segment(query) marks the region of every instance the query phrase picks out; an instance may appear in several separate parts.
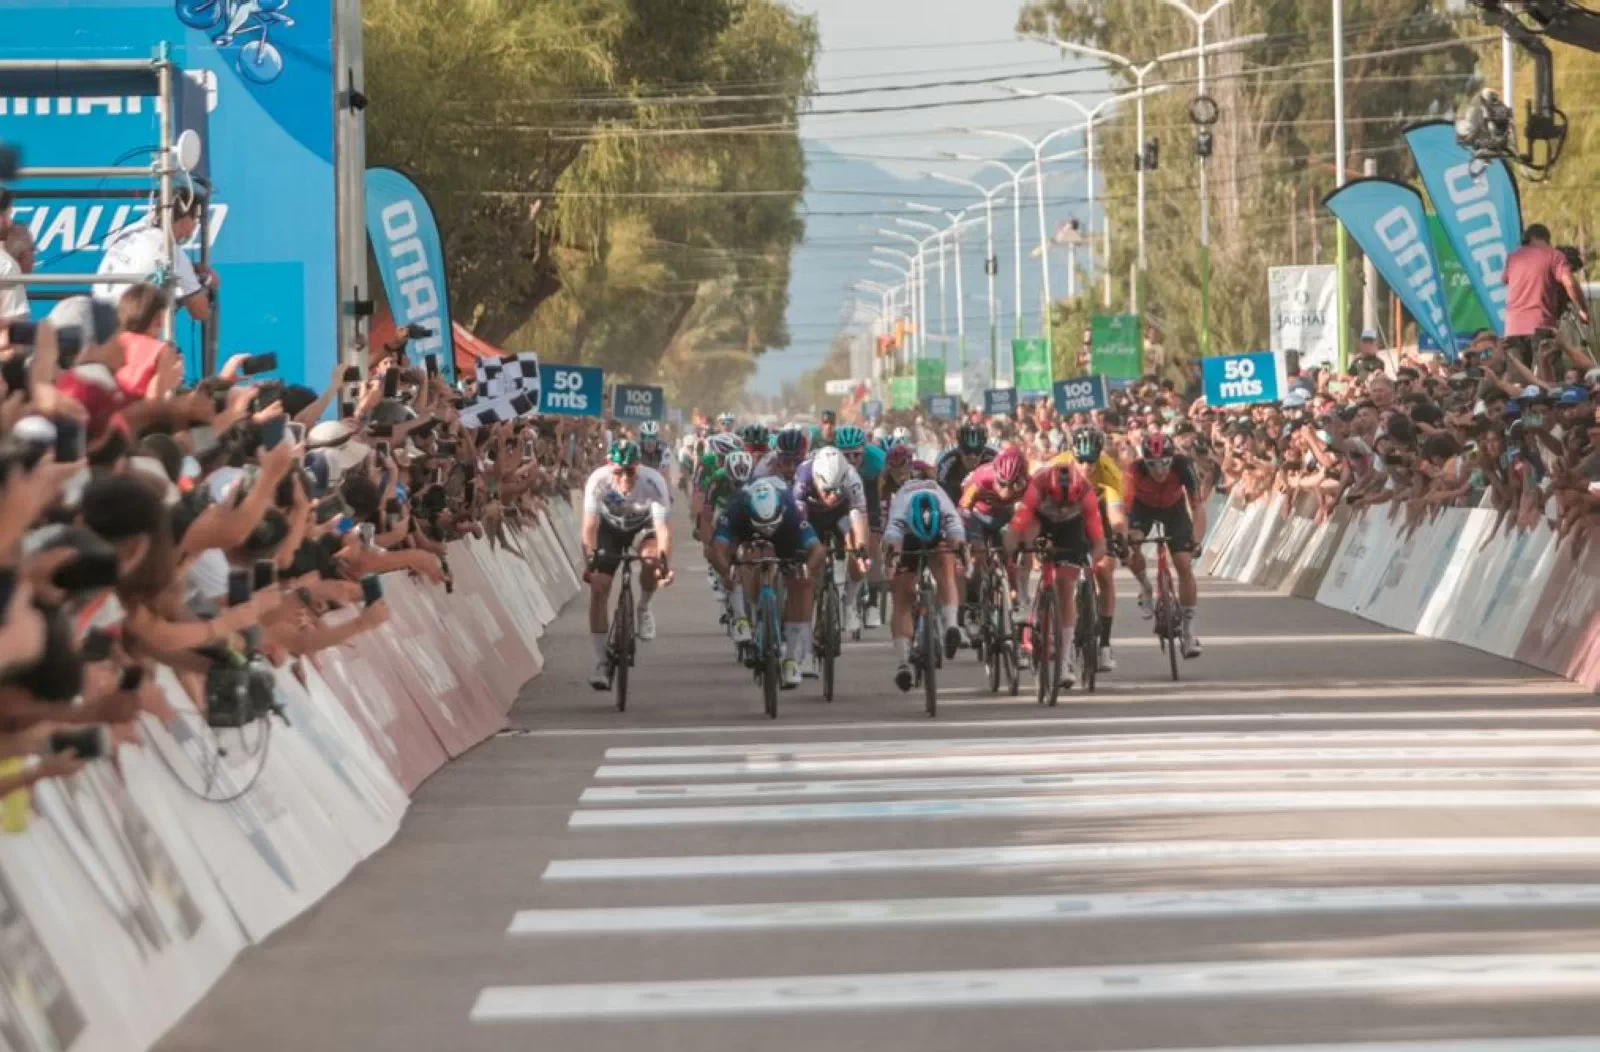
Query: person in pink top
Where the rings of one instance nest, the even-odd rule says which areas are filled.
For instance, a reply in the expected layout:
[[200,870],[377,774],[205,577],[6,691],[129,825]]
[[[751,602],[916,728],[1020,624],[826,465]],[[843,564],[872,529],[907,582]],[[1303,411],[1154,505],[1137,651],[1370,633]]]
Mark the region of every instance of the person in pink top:
[[[1584,326],[1590,322],[1585,296],[1565,254],[1550,244],[1550,232],[1541,223],[1526,227],[1521,247],[1510,254],[1503,271],[1507,291],[1505,339],[1508,349],[1517,354],[1525,366],[1533,367],[1533,359],[1540,343],[1555,336],[1563,306],[1570,300]],[[1582,352],[1569,348],[1574,357],[1593,365]]]
[[123,362],[116,372],[117,384],[131,398],[144,398],[151,394],[151,386],[164,369],[172,370],[178,367],[178,350],[158,336],[169,300],[166,292],[150,283],[129,286],[118,302],[117,308],[120,331],[116,337],[121,349]]

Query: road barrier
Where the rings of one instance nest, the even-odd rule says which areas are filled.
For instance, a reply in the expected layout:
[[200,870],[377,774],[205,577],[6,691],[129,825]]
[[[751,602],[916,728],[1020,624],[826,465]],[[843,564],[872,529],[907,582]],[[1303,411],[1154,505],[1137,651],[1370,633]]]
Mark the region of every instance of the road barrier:
[[1301,494],[1291,499],[1279,494],[1247,504],[1213,496],[1202,569],[1213,576],[1260,585],[1352,613],[1396,629],[1466,645],[1543,669],[1600,691],[1600,544],[1591,543],[1577,555],[1571,542],[1561,542],[1542,519],[1532,530],[1518,530],[1507,517],[1488,509],[1445,508],[1413,530],[1407,530],[1401,509],[1383,505],[1356,512],[1343,505],[1319,522],[1315,495]]
[[76,776],[38,783],[31,808],[21,792],[0,806],[0,1048],[22,1052],[127,1052],[148,1047],[205,993],[244,946],[260,941],[312,905],[394,835],[414,789],[441,765],[504,727],[510,704],[543,664],[537,640],[562,605],[578,591],[581,562],[576,516],[558,499],[533,526],[510,529],[511,548],[469,538],[449,545],[454,593],[399,573],[384,577],[388,623],[347,643],[289,663],[273,675],[289,724],[221,732],[228,753],[218,757],[186,692],[164,667],[155,678],[180,718],[163,723],[142,717],[142,742],[119,746],[115,763],[92,764]]

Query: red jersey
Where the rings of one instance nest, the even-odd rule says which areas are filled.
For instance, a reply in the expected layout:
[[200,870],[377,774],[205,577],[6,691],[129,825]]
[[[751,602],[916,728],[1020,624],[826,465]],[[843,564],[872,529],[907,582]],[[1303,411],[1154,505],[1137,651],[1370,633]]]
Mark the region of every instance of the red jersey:
[[1172,508],[1188,497],[1192,499],[1196,493],[1197,483],[1192,464],[1188,456],[1178,455],[1173,458],[1170,469],[1161,480],[1154,479],[1144,459],[1137,460],[1128,476],[1133,482],[1127,490],[1131,503],[1150,508]]
[[965,478],[959,504],[962,509],[975,511],[986,516],[1007,512],[1015,506],[1019,498],[1004,498],[999,494],[994,466],[991,462],[981,465]]
[[[1104,533],[1096,490],[1080,466],[1075,464],[1065,467],[1053,465],[1036,472],[1031,478],[1013,514],[1010,527],[1019,532],[1032,524],[1036,518],[1046,524],[1061,524],[1081,517],[1090,542],[1103,541]],[[1068,484],[1063,488],[1060,480],[1065,474]]]

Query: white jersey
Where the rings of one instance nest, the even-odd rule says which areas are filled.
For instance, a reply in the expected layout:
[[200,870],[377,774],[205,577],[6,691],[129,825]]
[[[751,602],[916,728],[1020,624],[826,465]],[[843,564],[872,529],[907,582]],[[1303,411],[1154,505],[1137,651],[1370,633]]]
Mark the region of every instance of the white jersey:
[[907,481],[896,493],[891,503],[883,536],[883,545],[901,546],[906,535],[908,523],[907,511],[911,497],[917,492],[931,492],[940,503],[940,530],[942,540],[952,544],[960,544],[966,541],[964,526],[957,506],[936,481],[914,478]]
[[[180,247],[174,256],[169,256],[165,232],[148,216],[107,238],[97,274],[138,275],[153,283],[170,282],[166,286],[174,299],[182,300],[200,291],[202,286],[187,253]],[[90,291],[94,299],[116,304],[130,285],[125,284],[95,283]]]
[[668,520],[671,504],[670,487],[662,475],[654,469],[639,464],[630,492],[622,493],[614,487],[611,467],[608,463],[592,472],[585,486],[583,508],[584,515],[595,515],[615,529],[632,532],[649,524],[660,526]]

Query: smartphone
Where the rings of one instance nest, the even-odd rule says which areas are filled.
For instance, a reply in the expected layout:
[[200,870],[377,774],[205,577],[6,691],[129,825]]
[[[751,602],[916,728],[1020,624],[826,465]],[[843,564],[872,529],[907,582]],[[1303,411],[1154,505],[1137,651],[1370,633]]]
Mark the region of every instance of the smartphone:
[[55,421],[56,435],[54,447],[54,453],[57,463],[70,463],[81,459],[84,454],[83,430],[77,421],[69,417],[63,417]]
[[347,366],[343,374],[342,382],[347,383],[359,383],[361,378],[359,366]]
[[145,670],[143,666],[133,665],[123,669],[119,678],[118,691],[124,693],[136,691],[141,687],[144,679]]
[[242,365],[241,372],[243,376],[251,376],[274,370],[278,367],[278,358],[275,352],[266,352],[249,356]]
[[425,339],[434,335],[434,330],[426,326],[417,323],[413,323],[408,325],[404,331],[404,335],[410,339]]
[[265,559],[255,561],[253,565],[253,590],[259,590],[270,587],[277,582],[277,566],[274,561]]
[[74,327],[64,332],[57,332],[57,359],[59,369],[64,371],[72,368],[76,364],[84,346],[81,332]]
[[435,354],[429,354],[424,357],[425,370],[428,376],[433,377],[439,375],[438,364],[438,356]]
[[384,374],[383,387],[383,397],[392,399],[398,396],[401,369],[392,367]]
[[390,447],[388,442],[376,442],[374,448],[376,455],[380,458],[387,458],[390,453]]
[[9,323],[8,332],[8,338],[11,345],[16,346],[31,346],[36,342],[37,324],[31,321],[17,321]]
[[370,606],[383,598],[383,588],[381,578],[376,574],[369,574],[362,577],[360,581],[364,606]]
[[314,513],[315,522],[320,525],[345,514],[348,510],[342,498],[338,493],[324,499],[315,506]]
[[268,420],[262,426],[262,445],[264,449],[274,449],[283,439],[286,433],[287,417],[279,416]]
[[375,538],[376,528],[373,523],[362,523],[359,528],[359,534],[363,544],[369,546],[373,545]]
[[252,575],[251,571],[243,569],[230,569],[228,576],[227,594],[229,604],[235,606],[248,602],[251,596]]
[[306,434],[306,429],[305,425],[291,421],[286,426],[287,434],[292,444],[301,445],[305,444]]
[[437,444],[437,454],[442,457],[454,458],[457,453],[457,443],[453,440],[440,440]]
[[83,760],[95,760],[100,758],[106,753],[106,736],[102,727],[85,727],[67,731],[58,731],[51,734],[48,740],[48,749],[53,754],[70,753]]

